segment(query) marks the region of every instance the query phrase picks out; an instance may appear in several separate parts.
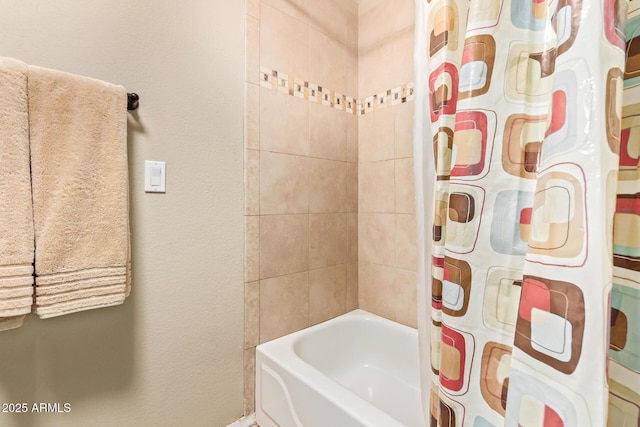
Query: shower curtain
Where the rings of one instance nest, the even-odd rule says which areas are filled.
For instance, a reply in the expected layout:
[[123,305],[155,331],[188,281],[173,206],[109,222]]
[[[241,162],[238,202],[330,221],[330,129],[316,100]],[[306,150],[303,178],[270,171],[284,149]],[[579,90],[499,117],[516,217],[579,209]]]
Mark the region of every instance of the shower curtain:
[[414,157],[418,234],[419,329],[424,420],[429,426],[615,427],[640,425],[640,115],[640,35],[640,7],[622,0],[416,0]]

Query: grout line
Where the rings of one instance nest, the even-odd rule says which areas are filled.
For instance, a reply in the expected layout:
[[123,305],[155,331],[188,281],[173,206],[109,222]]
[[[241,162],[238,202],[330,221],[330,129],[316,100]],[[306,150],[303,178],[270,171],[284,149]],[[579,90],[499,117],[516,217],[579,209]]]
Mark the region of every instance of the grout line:
[[260,66],[260,73],[259,78],[260,86],[268,88],[281,93],[324,105],[325,106],[357,116],[366,114],[389,106],[393,106],[414,100],[414,82],[407,83],[376,94],[371,95],[362,99],[347,96],[331,89],[283,73],[279,71]]

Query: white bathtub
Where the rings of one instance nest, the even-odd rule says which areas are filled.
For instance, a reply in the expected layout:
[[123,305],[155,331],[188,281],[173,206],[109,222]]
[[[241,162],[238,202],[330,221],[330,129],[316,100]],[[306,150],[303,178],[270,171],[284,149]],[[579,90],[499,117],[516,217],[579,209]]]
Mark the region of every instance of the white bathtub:
[[342,316],[258,346],[256,354],[256,416],[259,427],[327,427],[378,426],[382,427],[423,426],[420,395],[418,341],[416,330],[361,310],[356,310]]

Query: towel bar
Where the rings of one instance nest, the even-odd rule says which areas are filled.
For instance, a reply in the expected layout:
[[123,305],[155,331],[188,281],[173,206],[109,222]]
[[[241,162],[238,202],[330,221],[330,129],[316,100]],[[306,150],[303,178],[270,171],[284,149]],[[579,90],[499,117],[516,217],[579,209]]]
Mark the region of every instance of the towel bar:
[[128,101],[127,110],[131,111],[136,110],[139,106],[139,95],[135,93],[128,93],[127,96],[128,97]]

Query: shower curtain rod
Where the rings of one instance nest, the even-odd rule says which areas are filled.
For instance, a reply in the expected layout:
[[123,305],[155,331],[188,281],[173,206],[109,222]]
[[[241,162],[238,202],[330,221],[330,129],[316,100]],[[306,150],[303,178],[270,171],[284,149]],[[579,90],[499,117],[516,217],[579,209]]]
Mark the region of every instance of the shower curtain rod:
[[136,110],[138,109],[139,103],[139,95],[135,93],[127,93],[128,102],[127,106],[127,110],[131,111]]

